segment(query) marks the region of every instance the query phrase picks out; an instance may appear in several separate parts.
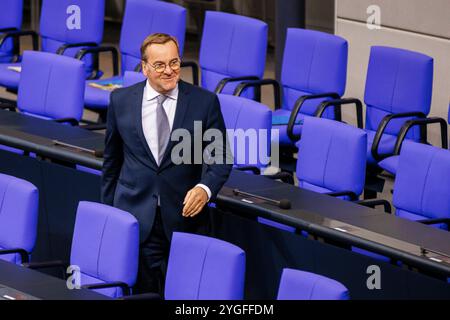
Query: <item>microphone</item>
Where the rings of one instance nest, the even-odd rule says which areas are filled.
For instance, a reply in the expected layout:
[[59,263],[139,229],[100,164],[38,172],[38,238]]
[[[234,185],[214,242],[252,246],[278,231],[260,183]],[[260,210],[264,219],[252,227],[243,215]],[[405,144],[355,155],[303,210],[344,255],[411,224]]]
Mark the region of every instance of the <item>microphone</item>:
[[233,194],[237,196],[240,195],[249,196],[247,197],[252,197],[263,200],[270,203],[275,205],[282,209],[286,210],[291,208],[291,202],[287,199],[275,200],[264,197],[257,195],[245,192],[238,189],[233,189]]

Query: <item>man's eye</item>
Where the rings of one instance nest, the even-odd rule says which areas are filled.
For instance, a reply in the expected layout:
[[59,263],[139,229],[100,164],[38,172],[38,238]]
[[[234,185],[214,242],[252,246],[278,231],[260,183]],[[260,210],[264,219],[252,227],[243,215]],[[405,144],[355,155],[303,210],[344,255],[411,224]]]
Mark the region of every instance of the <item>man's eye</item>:
[[154,67],[156,68],[160,68],[164,66],[163,64],[155,64]]

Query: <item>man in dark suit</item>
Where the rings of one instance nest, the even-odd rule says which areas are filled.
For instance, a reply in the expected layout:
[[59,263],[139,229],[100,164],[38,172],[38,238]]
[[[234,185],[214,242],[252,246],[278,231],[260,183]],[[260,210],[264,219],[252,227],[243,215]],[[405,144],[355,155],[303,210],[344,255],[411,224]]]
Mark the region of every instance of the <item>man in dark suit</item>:
[[[101,193],[103,202],[129,212],[136,217],[140,225],[140,238],[141,242],[137,292],[162,292],[164,275],[173,231],[180,231],[208,234],[209,218],[207,202],[215,197],[229,176],[231,169],[225,158],[226,135],[224,122],[217,96],[213,93],[180,80],[180,61],[178,44],[175,38],[165,34],[153,34],[145,39],[141,47],[142,69],[148,80],[126,88],[118,89],[111,94],[107,123]],[[222,149],[214,148],[215,152],[222,153],[224,157],[214,157],[223,160],[210,164],[205,163],[202,153],[199,164],[194,161],[195,144],[201,144],[200,152],[204,150],[206,145],[201,136],[194,129],[200,122],[203,133],[209,129],[216,129],[223,134],[224,141],[218,144]],[[176,143],[170,139],[171,134],[180,129],[187,130],[190,134],[191,149],[182,151],[192,155],[189,161],[179,164],[180,156],[171,151]]]

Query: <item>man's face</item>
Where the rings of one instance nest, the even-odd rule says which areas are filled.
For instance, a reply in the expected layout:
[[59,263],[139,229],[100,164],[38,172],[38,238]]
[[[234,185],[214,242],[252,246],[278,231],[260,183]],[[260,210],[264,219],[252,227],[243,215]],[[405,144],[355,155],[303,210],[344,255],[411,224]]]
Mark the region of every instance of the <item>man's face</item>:
[[[166,94],[175,88],[180,77],[180,69],[175,71],[169,66],[172,62],[180,60],[176,44],[172,40],[164,44],[153,44],[147,47],[146,50],[147,61],[142,61],[142,67],[143,73],[148,79],[152,87],[158,92],[162,94]],[[154,69],[165,64],[166,68],[162,72],[158,72]]]

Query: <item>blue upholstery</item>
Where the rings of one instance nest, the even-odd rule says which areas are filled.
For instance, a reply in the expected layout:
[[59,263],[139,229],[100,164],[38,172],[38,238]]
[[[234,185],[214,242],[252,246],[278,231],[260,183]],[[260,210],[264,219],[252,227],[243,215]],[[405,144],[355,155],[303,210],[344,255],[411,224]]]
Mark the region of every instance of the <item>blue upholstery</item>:
[[[22,25],[23,0],[2,0],[0,6],[0,29],[13,28],[20,30]],[[12,54],[13,44],[11,39],[9,39],[0,48],[0,63],[10,62],[12,58]],[[1,31],[0,34],[1,37]]]
[[284,268],[282,273],[278,293],[277,300],[349,300],[349,293],[346,287],[340,283],[332,279],[316,274],[298,270],[286,268]]
[[[34,247],[37,233],[38,213],[38,206],[39,198],[37,188],[29,182],[21,179],[6,175],[0,173],[0,250],[5,249],[24,249],[30,254]],[[20,255],[16,254],[9,254],[7,255],[0,255],[0,259],[18,264],[22,263]]]
[[234,159],[234,163],[236,167],[249,166],[254,166],[258,168],[266,167],[269,163],[270,157],[271,123],[272,112],[267,106],[252,100],[235,96],[223,94],[218,95],[227,131],[235,134],[229,135],[229,139]]
[[[119,46],[121,53],[121,76],[125,71],[133,71],[141,61],[140,47],[144,39],[149,35],[153,33],[166,33],[176,37],[179,43],[180,55],[184,54],[183,53],[186,23],[186,9],[178,5],[162,1],[146,0],[127,0],[123,21]],[[95,80],[87,82],[85,96],[85,105],[91,108],[106,109],[109,104],[109,99],[110,91],[107,91],[89,86],[89,82],[95,82]],[[102,79],[102,81],[109,80],[113,81],[117,80],[124,81],[120,75],[114,78]]]
[[[88,42],[101,43],[103,35],[104,5],[104,0],[44,0],[42,4],[40,22],[40,34],[42,42],[42,51],[55,53],[59,47],[65,44],[70,44],[84,42]],[[14,90],[18,88],[19,82],[20,74],[14,71],[8,70],[8,66],[13,64],[4,63],[0,65],[0,85]],[[81,18],[81,29],[69,29],[67,26],[67,19],[71,16],[67,12],[67,8],[72,5],[76,5],[80,8]],[[92,57],[86,56],[83,60],[85,63],[85,76],[91,75],[92,70]],[[63,55],[74,57],[80,47],[66,49]]]
[[310,117],[305,119],[303,130],[302,138],[298,143],[299,152],[300,156],[297,162],[297,176],[299,180],[300,187],[318,192],[352,191],[359,196],[363,191],[365,176],[366,161],[365,156],[367,141],[366,133],[362,130],[333,120]]
[[224,241],[204,236],[186,233],[174,232],[172,238],[165,287],[165,299],[170,300],[238,300],[243,299],[245,274],[245,252],[236,246]]
[[[135,284],[138,266],[139,240],[139,229],[137,220],[129,213],[103,204],[81,201],[78,206],[71,251],[70,263],[79,267],[81,275],[81,285],[110,282],[122,282],[131,287]],[[121,289],[115,287],[106,289],[95,289],[100,293],[113,297],[119,297],[123,294]]]
[[[426,115],[430,112],[433,78],[433,59],[427,55],[407,50],[389,47],[375,46],[371,50],[367,75],[364,100],[367,108],[366,113],[366,130],[368,134],[368,145],[367,154],[368,162],[372,164],[377,163],[371,154],[372,141],[383,117],[392,114],[408,112],[422,112]],[[379,150],[380,154],[393,152],[396,137],[402,125],[411,118],[393,119],[387,126],[382,139],[382,145]],[[407,135],[408,139],[418,140],[420,131],[416,127]]]
[[[221,12],[206,11],[201,44],[199,62],[201,70],[201,86],[213,92],[221,79],[229,77],[254,76],[261,78],[264,73],[267,43],[268,25],[257,19]],[[226,85],[222,93],[228,94],[232,94],[239,82],[231,82]]]
[[[297,99],[302,96],[307,95],[335,92],[341,97],[345,92],[347,68],[348,44],[346,40],[340,37],[326,33],[317,31],[294,28],[288,28],[286,38],[281,74],[282,92],[283,96],[281,109],[275,110],[274,115],[289,115]],[[321,102],[329,99],[320,98],[306,101],[301,108],[297,118],[302,120],[306,117],[312,116]],[[287,126],[276,126],[280,131],[280,143],[283,145],[294,145],[287,135]],[[301,125],[294,126],[294,134],[301,134]],[[324,114],[324,117],[333,118],[332,108]]]
[[139,72],[127,71],[125,71],[123,81],[123,86],[126,87],[130,86],[142,81],[146,80],[146,78],[143,73]]
[[[450,218],[450,151],[428,145],[411,142],[405,142],[402,148],[400,156],[398,170],[394,185],[393,204],[396,209],[396,215],[403,218],[414,220],[441,218]],[[440,224],[435,226],[447,230],[446,224]]]
[[20,111],[32,115],[39,116],[50,119],[69,118],[81,119],[83,108],[84,82],[84,73],[83,62],[67,57],[50,53],[31,51],[25,51],[23,56],[22,71],[20,80],[17,105]]

